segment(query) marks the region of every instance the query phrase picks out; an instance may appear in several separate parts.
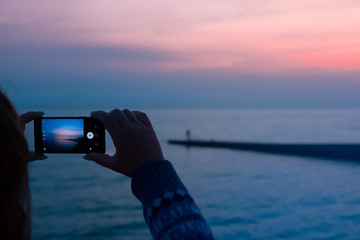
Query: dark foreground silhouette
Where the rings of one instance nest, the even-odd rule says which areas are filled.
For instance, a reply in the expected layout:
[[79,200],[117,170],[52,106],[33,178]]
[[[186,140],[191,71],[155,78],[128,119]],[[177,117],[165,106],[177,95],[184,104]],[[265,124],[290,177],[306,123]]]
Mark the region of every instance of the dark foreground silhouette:
[[360,144],[302,144],[280,143],[265,143],[243,142],[212,141],[196,140],[169,140],[168,143],[173,144],[183,145],[188,147],[192,146],[214,148],[225,148],[243,150],[276,154],[290,155],[299,156],[319,158],[333,159],[344,160],[351,160],[360,161]]

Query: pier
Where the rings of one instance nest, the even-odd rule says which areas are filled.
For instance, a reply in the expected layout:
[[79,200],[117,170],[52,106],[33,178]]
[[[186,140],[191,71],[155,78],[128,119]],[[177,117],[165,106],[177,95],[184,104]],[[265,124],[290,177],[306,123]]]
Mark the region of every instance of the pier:
[[219,141],[189,140],[169,140],[167,143],[172,144],[182,145],[188,147],[224,148],[249,151],[261,152],[266,153],[288,155],[319,158],[351,160],[360,161],[360,144],[337,144],[319,143],[311,144],[299,143],[301,144],[293,143],[267,143],[245,142],[235,142]]

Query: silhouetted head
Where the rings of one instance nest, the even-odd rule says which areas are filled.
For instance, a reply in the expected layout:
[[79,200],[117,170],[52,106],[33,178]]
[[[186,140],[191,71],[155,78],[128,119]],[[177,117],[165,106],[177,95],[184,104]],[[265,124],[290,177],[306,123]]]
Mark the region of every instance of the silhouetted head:
[[19,122],[18,115],[14,107],[4,93],[0,91],[0,196],[0,239],[30,239],[30,227],[29,204],[30,198],[29,193],[27,164],[28,154],[28,148],[26,140],[23,133],[23,130]]

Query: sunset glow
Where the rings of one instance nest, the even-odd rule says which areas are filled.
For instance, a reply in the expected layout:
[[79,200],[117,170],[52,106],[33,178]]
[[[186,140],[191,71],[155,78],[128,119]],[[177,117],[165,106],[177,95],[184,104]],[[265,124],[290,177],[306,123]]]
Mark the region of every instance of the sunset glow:
[[[127,47],[157,51],[167,55],[163,60],[150,60],[139,63],[144,69],[157,71],[166,70],[221,68],[235,70],[241,72],[269,72],[291,69],[313,68],[336,69],[360,69],[360,57],[360,3],[356,1],[333,0],[301,1],[272,0],[264,2],[260,1],[185,1],[177,4],[160,0],[135,2],[110,0],[104,1],[45,1],[37,0],[33,1],[9,1],[0,3],[0,27],[5,33],[0,40],[2,44],[67,45]],[[128,67],[133,65],[129,59],[108,59],[108,67],[119,68],[123,65]]]
[[258,0],[186,0],[179,2],[160,0],[141,0],[137,1],[105,0],[100,1],[86,0],[65,1],[61,0],[0,1],[0,82],[9,81],[21,105],[47,104],[63,106],[66,102],[69,106],[78,105],[120,103],[128,106],[229,107],[303,107],[360,107],[360,24],[360,0],[305,0],[301,1],[277,0],[262,1]]

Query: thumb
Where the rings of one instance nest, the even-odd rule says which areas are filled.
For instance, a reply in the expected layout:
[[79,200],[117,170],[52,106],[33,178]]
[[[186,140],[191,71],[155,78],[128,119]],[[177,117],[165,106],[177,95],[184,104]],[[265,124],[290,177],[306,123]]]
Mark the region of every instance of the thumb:
[[48,158],[46,155],[33,152],[34,151],[29,151],[28,156],[28,162],[32,162],[38,160],[44,160]]
[[111,156],[107,154],[99,153],[90,153],[86,154],[86,155],[82,157],[87,160],[91,160],[102,166],[110,169],[116,171],[118,171],[117,168],[116,160]]
[[28,156],[28,162],[32,162],[36,160],[37,160],[38,156],[38,154],[32,151],[29,151]]

